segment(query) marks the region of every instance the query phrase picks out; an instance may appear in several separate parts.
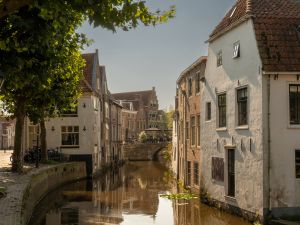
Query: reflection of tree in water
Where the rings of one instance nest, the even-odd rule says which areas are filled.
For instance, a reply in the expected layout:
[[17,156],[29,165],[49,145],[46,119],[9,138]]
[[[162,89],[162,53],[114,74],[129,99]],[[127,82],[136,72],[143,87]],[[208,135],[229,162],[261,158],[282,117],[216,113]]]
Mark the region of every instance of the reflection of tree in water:
[[158,208],[159,201],[158,194],[169,189],[163,180],[163,175],[166,170],[163,166],[157,163],[149,162],[137,162],[133,163],[129,163],[119,170],[110,172],[95,179],[91,182],[85,180],[66,185],[48,194],[37,207],[30,225],[53,225],[76,224],[80,225],[97,224],[120,224],[123,220],[123,212],[130,214],[139,214],[150,215],[155,218]]

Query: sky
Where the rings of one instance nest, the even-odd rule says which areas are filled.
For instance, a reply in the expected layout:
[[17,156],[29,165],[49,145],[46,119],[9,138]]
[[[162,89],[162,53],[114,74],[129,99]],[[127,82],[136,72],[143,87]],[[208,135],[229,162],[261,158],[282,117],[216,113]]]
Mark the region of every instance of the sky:
[[119,30],[115,33],[100,27],[94,28],[86,22],[78,31],[86,34],[88,38],[93,40],[92,44],[84,49],[84,53],[93,52],[98,48],[100,64],[105,66],[109,90],[113,93],[133,91],[149,90],[155,87],[158,98],[160,109],[168,109],[170,105],[174,105],[174,100],[176,88],[176,81],[180,73],[200,57],[207,54],[207,44],[204,43],[214,28],[220,21],[236,0],[147,0],[147,5],[154,10],[158,9],[165,10],[172,5],[176,5],[176,16],[168,22],[154,27],[141,25],[136,29],[125,32],[126,31]]

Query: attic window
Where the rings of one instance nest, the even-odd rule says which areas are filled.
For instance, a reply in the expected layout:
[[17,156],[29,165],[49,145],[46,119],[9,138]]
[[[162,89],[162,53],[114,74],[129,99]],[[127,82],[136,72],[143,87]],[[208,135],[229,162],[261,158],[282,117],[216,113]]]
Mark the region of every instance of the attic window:
[[239,42],[235,42],[233,45],[233,58],[239,58],[240,56],[240,42],[238,41]]
[[236,8],[235,6],[231,13],[230,18],[233,16],[236,10]]

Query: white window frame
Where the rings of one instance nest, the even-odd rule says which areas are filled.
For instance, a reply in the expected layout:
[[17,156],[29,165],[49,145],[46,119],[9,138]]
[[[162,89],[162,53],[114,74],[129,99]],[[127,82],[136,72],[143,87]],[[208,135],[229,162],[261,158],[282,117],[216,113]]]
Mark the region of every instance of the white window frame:
[[[80,142],[79,141],[79,126],[61,126],[61,146],[74,147],[79,147]],[[77,142],[78,143],[68,144],[63,144],[63,135],[65,134],[76,134],[78,135]],[[69,129],[70,128],[72,129]]]

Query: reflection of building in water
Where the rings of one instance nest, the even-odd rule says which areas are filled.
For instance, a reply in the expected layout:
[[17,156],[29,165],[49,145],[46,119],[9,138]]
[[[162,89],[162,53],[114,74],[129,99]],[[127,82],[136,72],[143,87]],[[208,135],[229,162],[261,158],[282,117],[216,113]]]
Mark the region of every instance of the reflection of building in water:
[[135,214],[139,213],[149,215],[156,215],[158,208],[159,201],[158,192],[167,190],[167,187],[164,183],[163,178],[162,167],[157,164],[157,166],[152,166],[154,165],[144,162],[138,165],[142,165],[136,169],[136,163],[128,166],[125,173],[130,175],[128,175],[124,185],[124,190],[125,192],[123,202],[123,211],[129,214]]
[[181,200],[174,201],[173,206],[174,225],[239,225],[243,224],[246,225],[251,223],[247,223],[240,218],[234,216],[220,211],[214,208],[209,207],[205,205],[201,205],[199,199],[189,201]]
[[123,220],[123,212],[127,214],[141,214],[155,216],[157,212],[159,203],[158,192],[167,190],[167,186],[164,184],[163,175],[164,168],[158,164],[153,166],[153,163],[144,162],[140,163],[129,164],[117,172],[111,172],[94,180],[91,185],[86,185],[85,181],[80,182],[66,189],[68,191],[63,191],[63,199],[67,200],[67,204],[60,204],[64,205],[58,209],[49,211],[41,223],[35,223],[41,225],[90,225],[99,224],[104,225],[121,224]]

